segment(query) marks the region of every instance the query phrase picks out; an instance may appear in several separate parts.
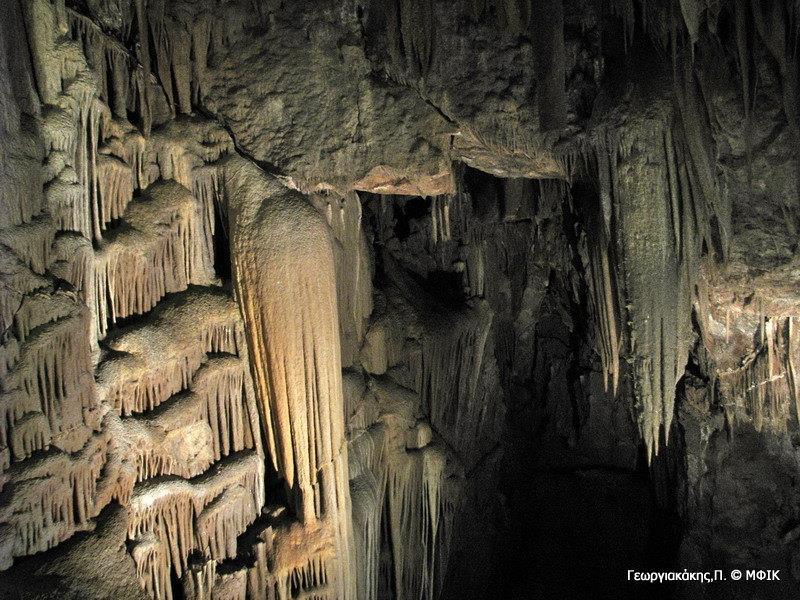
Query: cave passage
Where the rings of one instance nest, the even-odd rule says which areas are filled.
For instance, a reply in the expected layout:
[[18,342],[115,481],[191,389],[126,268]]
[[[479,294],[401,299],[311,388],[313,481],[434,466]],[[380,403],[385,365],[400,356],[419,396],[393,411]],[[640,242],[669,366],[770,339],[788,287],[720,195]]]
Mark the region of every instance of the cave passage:
[[5,0],[0,21],[0,598],[12,600],[537,600],[545,599],[786,600],[800,597],[800,335],[800,200],[800,2],[774,0]]

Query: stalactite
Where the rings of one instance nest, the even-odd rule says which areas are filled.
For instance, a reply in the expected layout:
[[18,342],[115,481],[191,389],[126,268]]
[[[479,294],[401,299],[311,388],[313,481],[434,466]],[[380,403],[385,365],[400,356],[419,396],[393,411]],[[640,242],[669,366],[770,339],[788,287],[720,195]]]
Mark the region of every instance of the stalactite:
[[[635,393],[641,404],[640,425],[649,453],[658,452],[661,431],[669,431],[673,415],[675,386],[682,375],[691,342],[691,310],[693,291],[693,275],[697,270],[704,220],[695,213],[702,200],[693,195],[683,149],[675,141],[667,125],[649,139],[644,137],[631,141],[639,149],[648,148],[644,157],[626,149],[623,140],[617,155],[611,161],[613,176],[612,190],[606,191],[615,203],[619,241],[630,334],[631,361],[635,372]],[[597,247],[593,254],[593,261],[603,275],[603,283],[595,285],[595,302],[600,308],[600,338],[607,371],[618,377],[617,360],[614,355],[615,316],[609,298],[614,275],[605,280],[608,248]],[[643,231],[641,224],[648,221],[654,224]],[[653,197],[662,199],[660,203],[652,204]],[[594,242],[602,242],[603,236],[599,235]]]
[[[155,477],[173,475],[190,478],[205,472],[213,461],[242,450],[252,450],[263,457],[259,434],[259,425],[252,385],[244,366],[247,362],[246,352],[241,358],[216,354],[195,372],[189,391],[180,392],[149,413],[121,419],[114,414],[107,416],[104,428],[111,436],[107,484],[103,493],[105,497],[117,499],[124,505],[129,503],[135,483]],[[219,348],[219,336],[208,335],[208,342],[193,342],[208,351]],[[206,307],[217,318],[226,308],[211,301]],[[186,315],[194,317],[192,310],[203,304],[196,301],[187,307]],[[113,373],[120,374],[119,366],[112,366]],[[136,336],[146,344],[149,337]],[[179,298],[176,305],[184,306]],[[239,341],[241,350],[245,342]]]
[[104,338],[109,324],[120,318],[147,312],[166,294],[182,291],[191,283],[204,284],[211,280],[213,268],[213,258],[205,255],[203,224],[196,199],[184,188],[171,181],[147,188],[147,197],[129,204],[123,220],[127,227],[115,229],[104,241],[96,256],[94,289],[95,311],[99,336]]
[[88,295],[93,281],[92,270],[94,263],[94,252],[91,242],[84,237],[73,233],[61,233],[55,240],[51,248],[52,260],[49,268],[50,272],[71,284],[86,305],[92,305]]
[[[50,285],[49,281],[35,274],[18,260],[11,252],[0,250],[0,273],[2,273],[4,285],[0,295],[0,316],[3,326],[0,349],[0,377],[5,377],[19,360],[21,338],[27,335],[35,325],[50,322],[52,315],[43,315],[38,311],[39,299],[49,296],[45,292]],[[63,313],[70,314],[70,308]],[[30,308],[31,303],[38,308]],[[55,317],[62,315],[60,310]]]
[[[242,598],[263,598],[269,600],[288,600],[294,597],[334,600],[339,598],[331,576],[335,571],[337,558],[334,553],[330,530],[318,522],[304,525],[288,520],[285,509],[273,509],[270,513],[268,524],[261,529],[257,536],[258,540],[253,547],[253,564],[235,573],[244,577],[246,587],[242,591]],[[217,577],[214,594],[225,583],[223,578]]]
[[[650,456],[658,452],[660,440],[669,432],[674,414],[675,385],[683,374],[693,337],[691,319],[695,287],[703,243],[723,257],[727,243],[729,211],[719,201],[715,179],[708,169],[711,146],[704,123],[706,113],[698,114],[696,85],[688,71],[670,75],[665,67],[652,81],[649,90],[634,82],[641,63],[640,58],[630,57],[628,69],[633,74],[626,93],[636,99],[623,108],[616,105],[604,115],[605,124],[597,129],[595,143],[602,212],[588,218],[588,237],[592,279],[593,309],[597,322],[597,336],[605,371],[613,378],[619,374],[618,353],[623,352],[632,369],[640,431]],[[630,107],[650,107],[649,113],[630,112]],[[625,323],[617,344],[616,323]],[[599,100],[601,115],[607,99]],[[677,98],[674,104],[668,85]]]
[[381,531],[381,519],[384,503],[385,479],[384,470],[380,465],[380,457],[376,457],[383,440],[377,440],[378,435],[374,432],[364,431],[350,446],[350,468],[354,537],[356,542],[357,580],[357,597],[361,600],[377,598],[379,575],[377,567],[380,553]]
[[436,196],[432,198],[431,218],[432,242],[435,244],[439,242],[446,242],[452,239],[451,221],[450,219],[452,196]]
[[324,518],[333,530],[340,562],[336,576],[337,598],[354,597],[354,581],[349,572],[352,537],[343,415],[340,350],[334,260],[328,227],[306,199],[266,176],[248,162],[231,162],[226,166],[225,193],[232,246],[234,281],[245,324],[255,383],[274,463],[288,485],[292,501],[303,524]]
[[[38,61],[45,57],[34,57],[29,54],[30,36],[42,32],[38,29],[29,33],[24,22],[36,19],[36,15],[26,15],[18,3],[6,7],[0,33],[6,42],[0,52],[0,146],[0,212],[0,229],[16,226],[29,221],[44,208],[42,192],[43,174],[41,166],[43,161],[43,149],[38,135],[24,126],[24,114],[41,118],[31,62],[32,58]],[[46,22],[37,24],[46,31]],[[38,4],[26,9],[36,11]]]
[[464,288],[466,293],[472,297],[482,298],[485,294],[486,277],[485,266],[485,243],[481,240],[476,240],[461,249],[461,260],[464,267]]
[[131,167],[116,157],[102,154],[98,159],[96,167],[98,184],[97,190],[98,196],[99,222],[101,230],[105,230],[107,224],[122,217],[129,202],[133,199],[134,187],[134,178]]
[[[145,148],[145,139],[125,122],[129,107],[138,103],[146,134],[150,133],[149,71],[143,78],[125,50],[84,17],[68,9],[70,32],[77,44],[60,37],[68,27],[53,15],[64,8],[35,0],[25,4],[27,25],[35,36],[31,55],[39,61],[38,82],[46,105],[41,120],[47,182],[31,176],[31,213],[9,214],[24,227],[0,231],[3,245],[25,257],[32,269],[48,277],[25,287],[24,266],[2,253],[4,283],[13,284],[14,293],[0,296],[4,335],[0,368],[3,390],[0,464],[7,487],[0,517],[3,536],[0,563],[6,569],[14,556],[45,550],[88,526],[90,520],[112,499],[131,504],[133,527],[141,535],[132,551],[143,586],[156,597],[171,597],[170,564],[180,571],[191,547],[200,546],[220,560],[235,555],[237,537],[258,515],[263,504],[263,458],[252,383],[246,370],[247,356],[237,307],[220,291],[185,293],[193,298],[178,307],[168,299],[152,313],[168,324],[174,316],[183,329],[166,327],[154,336],[145,323],[114,339],[124,346],[100,369],[104,395],[126,412],[152,408],[187,386],[208,352],[241,352],[241,357],[214,357],[191,384],[192,389],[157,411],[127,419],[108,413],[101,434],[88,438],[106,409],[97,406],[92,371],[89,310],[74,310],[80,298],[100,315],[91,339],[105,335],[106,320],[149,311],[164,295],[185,289],[191,283],[208,283],[213,276],[214,203],[200,204],[176,184],[150,186],[144,200],[132,201],[135,189],[143,189],[159,175],[148,164],[148,150],[159,158],[158,148]],[[217,469],[189,482],[188,507],[166,501],[163,513],[142,508],[143,479],[173,475],[196,477],[220,457],[227,456]],[[209,154],[204,140],[198,140],[185,183],[192,190],[196,180],[191,170]],[[42,160],[24,144],[14,150],[20,159]],[[191,108],[184,83],[177,72],[181,108]],[[50,272],[63,280],[56,285],[76,290],[51,292]],[[154,348],[186,349],[191,356],[153,352]],[[108,226],[122,217],[108,238],[102,239]],[[159,334],[169,343],[149,346]],[[28,460],[10,465],[9,446],[15,458]],[[46,207],[56,222],[38,214]],[[114,122],[106,102],[122,120]],[[58,306],[65,296],[72,310]],[[72,232],[53,238],[58,228]],[[187,529],[184,519],[190,511],[193,516]],[[127,463],[116,454],[130,452]],[[100,246],[95,257],[90,239]]]
[[19,133],[6,131],[0,128],[0,139],[5,138],[9,139],[9,143],[0,143],[0,176],[4,184],[0,187],[0,227],[11,227],[30,222],[36,214],[40,214],[45,205],[42,187],[44,176],[41,172],[41,150],[31,135],[21,131]]
[[258,427],[254,430],[247,411],[245,377],[246,366],[237,356],[211,358],[197,373],[192,383],[191,389],[203,399],[203,417],[212,429],[213,453],[215,461],[233,452],[255,447],[254,438],[259,435]]
[[372,270],[370,249],[363,231],[361,201],[354,191],[341,198],[331,194],[313,196],[312,200],[320,211],[325,215],[334,237],[334,254],[336,266],[336,280],[343,367],[350,366],[363,342],[367,323],[372,310]]
[[194,477],[206,471],[214,461],[211,430],[204,418],[202,398],[190,393],[184,393],[176,397],[162,410],[151,413],[146,417],[120,418],[113,413],[105,418],[104,429],[110,435],[108,475],[112,485],[108,491],[110,496],[120,501],[123,505],[129,502],[135,483],[161,476],[176,475],[186,478]]
[[101,239],[99,198],[98,187],[99,183],[97,167],[97,149],[101,142],[101,119],[105,117],[104,108],[92,97],[86,107],[81,110],[80,115],[79,136],[74,164],[80,186],[83,191],[83,195],[81,203],[73,207],[72,223],[66,225],[63,229],[73,229],[80,232],[87,237]]
[[174,180],[190,190],[197,192],[201,190],[218,193],[219,184],[216,172],[220,164],[213,164],[226,155],[234,153],[233,143],[228,133],[213,121],[195,120],[187,120],[173,121],[154,133],[150,141],[150,155],[154,160],[161,178]]
[[172,8],[162,2],[148,2],[144,0],[136,0],[137,57],[142,68],[136,79],[141,88],[138,103],[144,135],[149,138],[155,103],[152,85],[145,86],[140,83],[153,79],[157,80],[172,113],[191,114],[193,107],[198,105],[204,96],[208,78],[206,72],[209,55],[227,46],[230,26],[228,15],[206,3],[201,5],[203,10],[187,5]]
[[796,333],[791,322],[793,317],[781,318],[767,318],[762,321],[757,337],[758,341],[754,350],[744,358],[741,365],[734,369],[718,372],[720,392],[725,399],[726,413],[730,427],[734,430],[739,418],[738,411],[750,419],[758,432],[767,429],[778,432],[785,431],[797,402],[792,357],[792,349],[797,347]]
[[171,600],[173,596],[167,551],[163,542],[151,533],[140,537],[133,547],[131,554],[136,566],[136,571],[142,588],[153,598]]
[[[73,452],[84,446],[90,433],[84,421],[84,410],[93,408],[96,403],[94,386],[91,380],[92,364],[88,336],[88,311],[77,309],[73,302],[66,301],[73,311],[67,313],[62,304],[60,311],[65,316],[58,318],[59,312],[51,313],[45,317],[43,313],[49,307],[57,307],[57,303],[41,295],[45,305],[31,301],[23,304],[18,320],[17,336],[21,343],[16,363],[3,379],[2,386],[5,391],[0,406],[3,416],[0,426],[0,438],[5,446],[10,442],[16,459],[26,458],[34,451],[47,448],[51,443],[64,450]],[[56,297],[63,303],[64,297]]]
[[503,413],[497,404],[486,399],[487,390],[481,389],[481,382],[486,380],[485,371],[493,367],[484,363],[487,351],[487,341],[493,317],[486,306],[473,313],[436,322],[423,339],[420,367],[415,376],[424,409],[430,416],[433,425],[454,448],[459,448],[465,463],[470,464],[480,450],[480,443],[488,437],[493,439],[501,426]]
[[32,54],[32,62],[38,91],[43,104],[55,105],[61,90],[60,71],[57,67],[58,56],[54,48],[57,39],[55,17],[50,2],[46,0],[34,0],[23,5],[23,13],[25,21],[25,28],[30,39],[30,45],[36,49]]
[[74,207],[80,204],[82,196],[82,191],[79,184],[77,175],[71,166],[64,166],[68,161],[64,158],[65,153],[60,151],[52,151],[48,156],[48,163],[52,163],[58,171],[48,174],[53,176],[44,186],[44,193],[49,212],[61,230],[72,230],[77,231],[77,227],[72,226]]
[[[72,233],[62,233],[56,239],[52,248],[52,255],[53,261],[50,265],[49,269],[52,274],[70,283],[81,300],[88,306],[95,306],[94,297],[94,272],[95,262],[94,249],[91,242],[83,236]],[[96,319],[90,318],[88,337],[93,355],[100,351],[97,345]]]
[[136,0],[135,5],[137,23],[138,41],[137,52],[140,63],[143,65],[143,76],[140,81],[139,100],[139,108],[142,124],[142,130],[145,137],[149,137],[152,125],[152,103],[149,85],[151,72],[150,47],[150,43],[146,13],[146,0]]
[[80,232],[87,237],[99,236],[99,223],[97,213],[97,151],[102,139],[104,122],[108,117],[107,110],[95,97],[95,90],[91,76],[86,72],[80,72],[77,80],[73,82],[62,97],[61,106],[50,109],[45,115],[43,130],[49,154],[63,155],[69,172],[62,171],[51,174],[59,179],[52,190],[50,204],[56,208],[56,217],[60,229]]
[[[210,560],[200,565],[192,565],[186,574],[184,580],[184,596],[189,600],[211,600],[213,597],[214,586],[217,575],[217,561]],[[265,598],[266,594],[251,597]]]
[[[462,467],[440,442],[433,441],[430,427],[418,421],[420,398],[416,393],[384,380],[372,380],[369,387],[380,405],[380,417],[377,424],[360,433],[351,441],[350,450],[351,493],[353,498],[354,524],[359,550],[355,557],[359,576],[359,598],[374,598],[378,586],[382,537],[386,536],[392,556],[393,574],[384,577],[395,583],[394,596],[400,598],[435,598],[439,595],[451,543],[452,521],[461,500]],[[381,528],[382,518],[387,529]]]
[[141,326],[122,331],[108,339],[108,346],[121,354],[102,363],[98,369],[101,398],[125,415],[150,410],[189,385],[193,374],[198,370],[207,352],[237,354],[245,350],[245,344],[241,321],[236,304],[221,291],[213,288],[191,288],[186,292],[172,296],[161,302],[151,314],[149,322]]
[[449,533],[456,507],[444,501],[446,496],[442,493],[445,459],[441,450],[432,445],[422,450],[389,461],[387,488],[389,519],[393,553],[395,592],[397,598],[435,598],[440,590],[444,566],[449,550]]
[[116,116],[125,119],[127,115],[131,64],[131,58],[124,47],[103,33],[102,29],[87,17],[71,9],[66,9],[66,15],[69,26],[70,37],[80,44],[89,66],[97,76],[99,96],[113,111]]
[[383,3],[386,22],[389,51],[395,67],[402,73],[407,73],[413,78],[424,77],[431,66],[435,49],[435,18],[434,3],[429,0],[387,0]]
[[49,284],[38,289],[31,290],[21,300],[16,308],[15,313],[8,323],[13,329],[13,333],[20,342],[24,343],[34,331],[44,326],[77,317],[83,312],[83,308],[75,302],[74,296],[65,291],[53,291]]
[[246,387],[242,363],[237,357],[212,359],[197,371],[191,385],[192,392],[181,392],[152,412],[145,415],[122,419],[116,417],[108,419],[105,427],[112,435],[110,459],[119,475],[112,495],[124,503],[130,496],[135,482],[160,476],[173,475],[190,478],[203,473],[216,460],[242,450],[261,450],[251,431],[254,426],[258,432],[258,423],[250,420],[243,391]]
[[[666,132],[670,137],[664,141],[669,158],[673,164],[671,189],[679,186],[677,195],[673,192],[673,196],[677,201],[681,192],[691,194],[691,205],[686,210],[694,211],[694,226],[697,231],[695,235],[704,237],[708,246],[719,260],[726,258],[732,235],[732,205],[729,199],[724,198],[720,192],[714,162],[715,142],[712,135],[709,111],[694,73],[692,56],[686,51],[675,60],[682,60],[682,65],[677,66],[673,78],[673,86],[679,112],[677,125],[674,132]],[[677,163],[683,156],[687,163]]]
[[199,548],[206,555],[218,560],[237,557],[237,537],[259,515],[260,507],[255,506],[253,495],[250,491],[242,487],[229,487],[208,506],[204,509],[197,519],[196,526],[196,534]]
[[33,218],[30,222],[8,229],[0,230],[0,245],[4,246],[10,250],[17,256],[23,258],[27,266],[31,268],[36,274],[43,274],[50,263],[51,258],[50,254],[52,245],[56,232],[55,224],[49,216],[43,215]]
[[532,3],[532,34],[535,53],[536,76],[539,84],[537,94],[540,130],[545,131],[557,129],[566,123],[566,104],[564,26],[564,9],[562,0],[543,0]]
[[214,236],[216,232],[215,214],[220,196],[218,172],[217,165],[212,163],[211,165],[193,168],[193,194],[198,201],[203,225],[202,230],[204,234],[202,254],[209,257],[214,257]]
[[182,24],[175,22],[170,19],[150,13],[147,19],[149,26],[149,35],[152,39],[155,56],[150,57],[154,64],[154,69],[162,85],[168,101],[173,111],[177,111],[187,114],[191,113],[191,91],[189,78],[191,74],[190,63],[190,53],[191,45],[188,33]]
[[[196,549],[212,552],[219,551],[223,554],[210,556],[222,560],[236,544],[236,539],[258,515],[264,503],[264,475],[263,458],[256,453],[247,452],[231,456],[217,466],[213,471],[192,480],[172,479],[144,483],[137,487],[131,499],[128,536],[131,540],[150,539],[152,535],[165,547],[165,552],[156,554],[160,562],[149,560],[147,566],[152,571],[150,576],[142,574],[143,583],[161,578],[162,569],[173,569],[179,577],[188,567],[188,556]],[[225,515],[227,509],[231,514]]]
[[22,556],[49,549],[67,539],[75,533],[89,527],[89,520],[95,516],[101,507],[95,505],[95,494],[96,484],[105,462],[105,440],[97,435],[89,441],[83,449],[74,454],[51,452],[15,465],[4,476],[15,483],[9,487],[6,499],[0,509],[0,524],[5,523],[11,526],[11,544],[2,544],[2,549],[11,552],[12,556],[0,556],[0,564],[9,565],[13,556]]
[[[610,237],[611,210],[610,185],[605,185],[603,206],[591,206],[586,208],[587,246],[589,261],[589,287],[591,294],[591,305],[598,349],[603,367],[604,385],[606,390],[610,389],[615,396],[618,390],[620,375],[620,358],[621,332],[619,310],[619,301],[617,297],[617,283],[616,262],[613,258]],[[607,163],[601,163],[601,169],[608,169]]]
[[193,535],[193,521],[197,510],[194,502],[192,486],[181,479],[145,487],[139,488],[131,499],[131,514],[128,533],[130,539],[135,539],[148,534],[153,534],[162,539],[167,551],[162,558],[165,562],[156,566],[157,570],[163,569],[165,565],[173,568],[179,576],[186,567],[188,557],[195,547]]

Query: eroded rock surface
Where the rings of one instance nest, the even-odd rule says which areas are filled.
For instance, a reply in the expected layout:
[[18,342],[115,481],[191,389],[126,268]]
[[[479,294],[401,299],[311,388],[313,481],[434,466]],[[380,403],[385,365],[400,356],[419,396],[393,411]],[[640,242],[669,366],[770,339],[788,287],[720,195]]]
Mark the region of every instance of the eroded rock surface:
[[641,598],[647,585],[627,582],[624,571],[779,569],[780,582],[665,585],[655,593],[682,598],[791,598],[800,586],[798,327],[798,113],[797,8],[790,2],[523,0],[194,0],[12,0],[0,21],[0,593],[11,598],[323,598],[330,600],[569,597]]

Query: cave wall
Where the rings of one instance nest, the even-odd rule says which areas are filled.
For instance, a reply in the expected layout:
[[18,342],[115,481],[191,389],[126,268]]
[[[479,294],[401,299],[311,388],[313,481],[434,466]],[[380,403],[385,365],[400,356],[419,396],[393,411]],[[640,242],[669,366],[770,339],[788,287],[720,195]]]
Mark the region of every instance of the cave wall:
[[[9,597],[184,598],[478,598],[536,593],[536,574],[557,568],[559,545],[547,546],[552,507],[568,497],[591,530],[581,562],[601,552],[615,511],[631,516],[619,539],[629,546],[598,569],[779,567],[786,580],[763,591],[721,584],[708,597],[785,597],[800,581],[796,358],[798,74],[795,7],[786,2],[602,2],[302,1],[12,0],[0,28],[0,254],[2,258],[0,396],[0,590]],[[669,592],[698,598],[691,584]]]

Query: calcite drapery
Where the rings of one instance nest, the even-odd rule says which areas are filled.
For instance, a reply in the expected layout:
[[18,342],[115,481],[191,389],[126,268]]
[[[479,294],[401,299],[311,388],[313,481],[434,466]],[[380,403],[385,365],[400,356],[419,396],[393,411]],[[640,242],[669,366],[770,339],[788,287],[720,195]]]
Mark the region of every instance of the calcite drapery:
[[349,571],[352,536],[342,393],[340,348],[334,258],[328,226],[307,200],[243,160],[232,159],[225,164],[224,193],[230,227],[234,279],[247,330],[255,383],[262,405],[262,414],[277,471],[284,477],[299,518],[306,524],[322,518],[332,527],[337,553],[336,597],[353,598],[355,582]]

